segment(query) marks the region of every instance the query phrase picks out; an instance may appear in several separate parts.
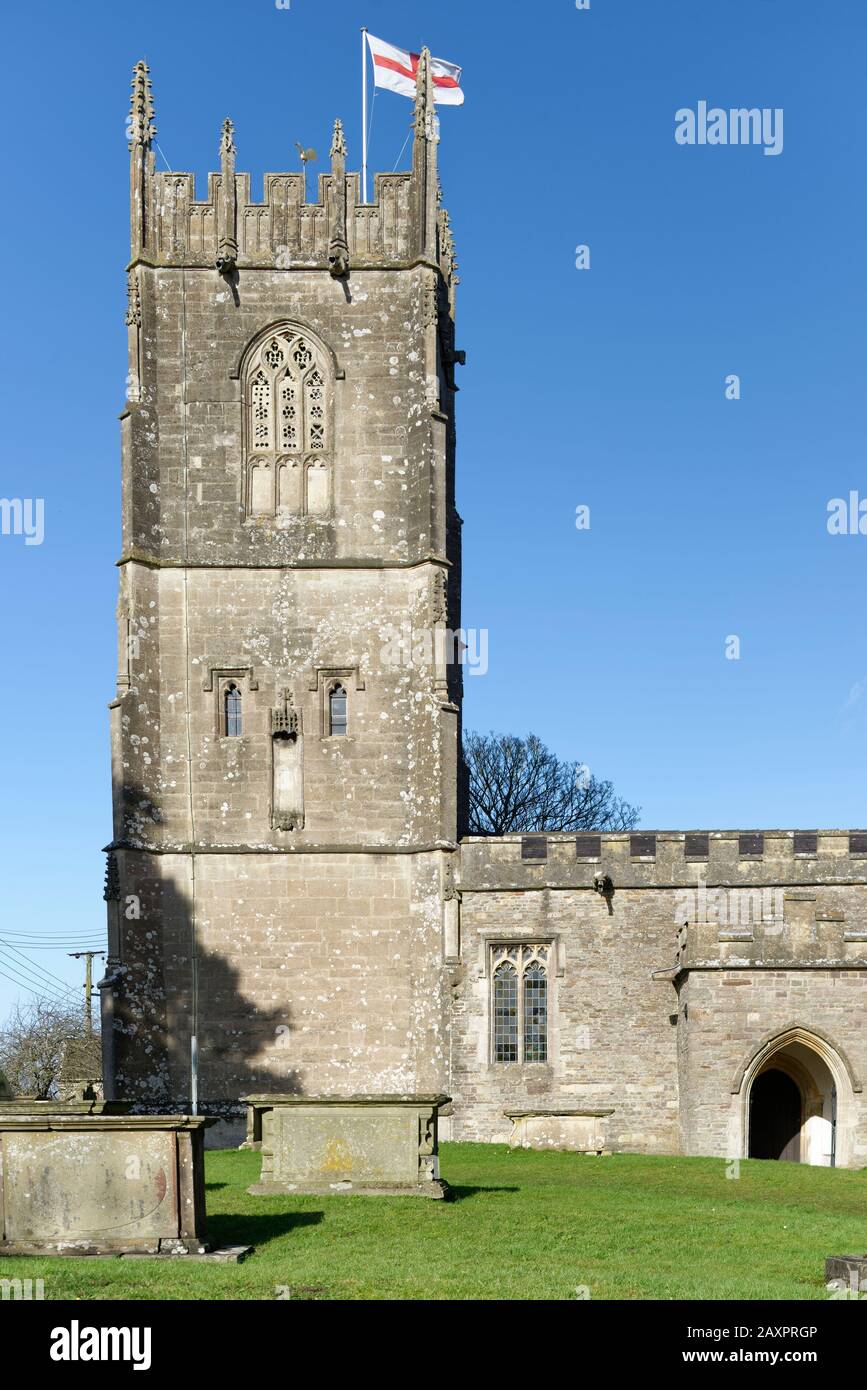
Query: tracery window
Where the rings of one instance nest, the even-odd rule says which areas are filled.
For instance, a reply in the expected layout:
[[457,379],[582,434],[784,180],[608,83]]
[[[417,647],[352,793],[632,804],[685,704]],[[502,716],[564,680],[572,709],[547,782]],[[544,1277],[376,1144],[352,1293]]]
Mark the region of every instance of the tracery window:
[[549,981],[550,946],[546,944],[516,945],[492,947],[491,972],[492,991],[491,1008],[492,1030],[492,1058],[495,1063],[546,1063],[548,1059]]
[[326,516],[331,511],[330,462],[333,449],[332,379],[324,353],[304,331],[287,325],[268,332],[251,356],[244,372],[245,434],[245,496],[247,516],[309,515]]

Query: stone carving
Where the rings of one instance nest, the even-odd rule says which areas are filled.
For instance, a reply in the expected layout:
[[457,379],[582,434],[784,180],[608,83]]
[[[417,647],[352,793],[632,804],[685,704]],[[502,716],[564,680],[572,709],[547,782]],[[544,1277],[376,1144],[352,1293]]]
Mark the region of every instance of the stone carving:
[[435,272],[429,271],[425,276],[423,294],[423,322],[426,329],[438,323],[438,292]]
[[117,858],[113,852],[109,852],[107,856],[105,874],[103,898],[105,902],[119,901],[121,896],[120,879]]
[[332,230],[328,254],[330,274],[335,278],[342,278],[349,274],[350,264],[346,222],[346,179],[345,164],[347,151],[342,122],[338,118],[335,122],[331,151],[332,166],[331,185],[331,216]]
[[219,275],[231,277],[235,274],[238,253],[237,230],[237,202],[235,184],[235,169],[236,149],[234,141],[234,127],[231,119],[226,118],[222,127],[220,147],[221,169],[220,189],[218,209],[219,227],[218,253],[215,264]]
[[130,152],[137,146],[149,147],[156,133],[151,83],[147,63],[140,61],[135,64],[133,72],[130,113],[127,123],[128,145]]
[[448,625],[448,595],[446,575],[443,570],[439,569],[435,571],[432,583],[431,606],[431,618],[433,626]]
[[127,280],[127,308],[125,316],[125,322],[127,326],[140,326],[142,321],[141,312],[141,302],[138,278],[136,270],[129,270]]
[[272,755],[272,829],[284,832],[296,831],[304,828],[303,735],[301,713],[293,708],[291,691],[284,691],[282,705],[270,711]]

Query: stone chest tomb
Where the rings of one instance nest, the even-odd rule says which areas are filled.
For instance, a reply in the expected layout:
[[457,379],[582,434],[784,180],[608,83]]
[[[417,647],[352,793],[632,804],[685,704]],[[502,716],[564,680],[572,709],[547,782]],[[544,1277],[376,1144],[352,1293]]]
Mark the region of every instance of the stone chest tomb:
[[212,1120],[182,1116],[133,1117],[125,1103],[92,1101],[64,1102],[23,1100],[0,1102],[0,1254],[172,1254],[203,1254],[207,1251],[202,1136]]
[[262,1152],[262,1179],[248,1190],[256,1194],[294,1193],[380,1195],[414,1195],[440,1199],[447,1195],[448,1187],[438,1176],[438,1110],[450,1100],[447,1096],[361,1096],[308,1098],[278,1095],[249,1097],[248,1146]]

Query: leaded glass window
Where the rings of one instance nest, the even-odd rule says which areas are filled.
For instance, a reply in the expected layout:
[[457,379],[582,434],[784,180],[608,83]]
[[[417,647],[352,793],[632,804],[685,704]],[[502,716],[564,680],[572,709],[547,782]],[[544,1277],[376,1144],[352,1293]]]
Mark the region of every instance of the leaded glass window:
[[226,737],[242,737],[242,699],[241,692],[235,683],[231,683],[226,688],[224,695],[224,733]]
[[495,1063],[548,1063],[549,982],[550,943],[540,944],[510,944],[493,947],[491,959],[492,1000],[492,1056]]
[[518,1062],[518,979],[517,972],[511,964],[503,963],[496,970],[494,976],[494,1041],[495,1061],[500,1062]]
[[524,1005],[523,1014],[524,1062],[547,1062],[547,989],[548,983],[545,968],[535,961],[525,972],[523,978]]
[[331,737],[346,737],[348,730],[348,699],[344,686],[337,684],[331,691],[329,698],[329,732]]

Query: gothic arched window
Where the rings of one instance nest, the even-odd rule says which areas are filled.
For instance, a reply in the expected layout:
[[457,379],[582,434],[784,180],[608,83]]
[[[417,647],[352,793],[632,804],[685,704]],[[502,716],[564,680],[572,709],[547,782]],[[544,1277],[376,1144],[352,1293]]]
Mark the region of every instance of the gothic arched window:
[[[330,511],[330,461],[333,449],[332,375],[324,352],[303,330],[287,325],[268,331],[251,355],[244,370],[245,450],[245,504],[248,517],[287,514],[322,516]],[[302,483],[313,476],[315,488]],[[315,463],[315,475],[309,471]]]
[[329,733],[330,737],[346,737],[348,730],[348,698],[343,684],[337,684],[332,687],[329,696],[329,717],[328,721]]
[[237,685],[232,682],[227,685],[224,692],[223,701],[224,710],[223,731],[225,737],[241,737],[243,729],[242,716],[242,699],[241,692]]
[[548,969],[551,946],[546,943],[493,947],[491,979],[492,1057],[496,1063],[546,1063],[548,1059],[548,1024],[549,1018]]

